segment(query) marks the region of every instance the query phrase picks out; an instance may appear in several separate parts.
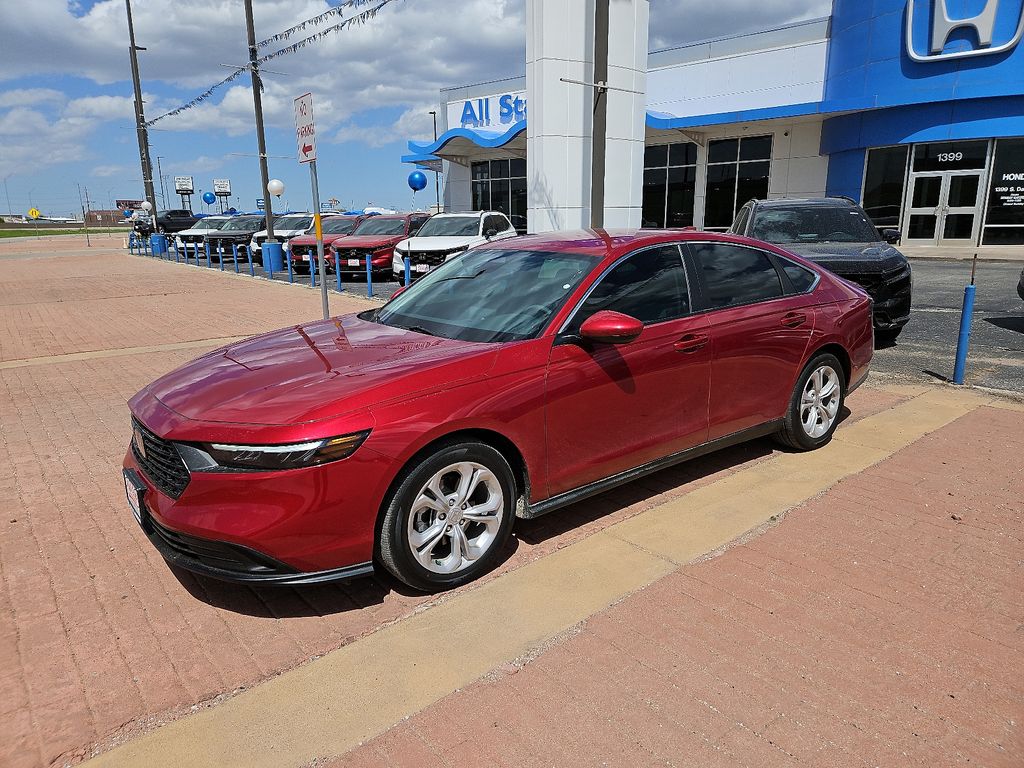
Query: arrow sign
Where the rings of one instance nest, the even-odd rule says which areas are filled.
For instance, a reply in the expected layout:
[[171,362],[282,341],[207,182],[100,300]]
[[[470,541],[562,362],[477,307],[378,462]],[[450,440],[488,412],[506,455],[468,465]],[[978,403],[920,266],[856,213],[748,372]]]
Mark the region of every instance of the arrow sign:
[[313,106],[311,92],[295,99],[294,104],[296,135],[299,163],[307,163],[316,160],[316,153],[315,126],[313,116]]

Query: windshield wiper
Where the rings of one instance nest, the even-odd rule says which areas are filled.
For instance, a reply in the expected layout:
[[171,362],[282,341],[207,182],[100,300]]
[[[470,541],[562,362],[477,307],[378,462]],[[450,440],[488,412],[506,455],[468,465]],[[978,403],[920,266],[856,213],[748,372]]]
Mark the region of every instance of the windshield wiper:
[[427,330],[421,326],[416,325],[405,327],[405,329],[414,332],[429,336],[438,337],[441,335],[434,332]]
[[474,279],[485,273],[487,270],[482,268],[480,271],[474,274],[470,275],[458,275],[442,278],[436,282],[442,282],[454,280],[470,279]]

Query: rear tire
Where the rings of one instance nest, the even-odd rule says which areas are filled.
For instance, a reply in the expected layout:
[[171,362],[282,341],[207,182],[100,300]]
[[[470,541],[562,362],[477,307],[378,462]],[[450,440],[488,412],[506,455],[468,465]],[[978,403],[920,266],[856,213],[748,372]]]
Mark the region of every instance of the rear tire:
[[418,590],[434,592],[453,588],[472,581],[495,566],[511,533],[518,501],[513,471],[502,454],[489,445],[477,442],[451,442],[439,446],[430,454],[415,461],[404,469],[386,506],[379,536],[378,559],[387,570],[402,582]]
[[845,398],[847,385],[843,366],[834,355],[827,353],[817,355],[805,366],[798,379],[785,416],[783,427],[775,436],[777,441],[789,448],[799,451],[810,451],[821,447],[830,441],[838,425]]

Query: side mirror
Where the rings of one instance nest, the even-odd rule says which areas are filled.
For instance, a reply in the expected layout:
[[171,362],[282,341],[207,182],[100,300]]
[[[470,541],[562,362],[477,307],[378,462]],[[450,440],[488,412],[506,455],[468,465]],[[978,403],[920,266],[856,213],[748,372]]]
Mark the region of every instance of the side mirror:
[[497,235],[498,231],[494,228],[490,228],[485,231],[485,236],[487,239],[491,239]]
[[882,237],[887,244],[898,245],[901,241],[901,233],[899,229],[890,228],[882,229]]
[[616,344],[627,344],[637,339],[643,332],[644,326],[641,321],[633,317],[613,311],[603,310],[594,314],[583,323],[580,329],[580,336],[584,339],[595,343]]

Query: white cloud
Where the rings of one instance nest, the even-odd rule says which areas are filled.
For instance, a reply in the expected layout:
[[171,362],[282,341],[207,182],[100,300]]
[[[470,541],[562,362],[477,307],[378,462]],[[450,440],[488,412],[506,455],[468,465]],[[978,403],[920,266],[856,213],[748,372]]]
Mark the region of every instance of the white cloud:
[[87,117],[102,120],[110,120],[128,118],[134,120],[134,97],[101,95],[74,99],[68,102],[64,109],[64,115],[74,117]]
[[96,166],[92,169],[91,174],[96,177],[107,178],[126,175],[130,170],[128,166],[124,165],[110,164]]
[[0,108],[24,106],[36,106],[44,104],[62,104],[66,99],[65,95],[60,91],[48,88],[29,88],[25,89],[13,89],[0,93]]

